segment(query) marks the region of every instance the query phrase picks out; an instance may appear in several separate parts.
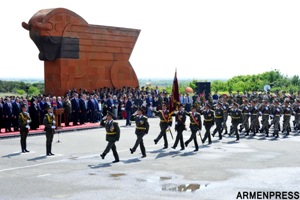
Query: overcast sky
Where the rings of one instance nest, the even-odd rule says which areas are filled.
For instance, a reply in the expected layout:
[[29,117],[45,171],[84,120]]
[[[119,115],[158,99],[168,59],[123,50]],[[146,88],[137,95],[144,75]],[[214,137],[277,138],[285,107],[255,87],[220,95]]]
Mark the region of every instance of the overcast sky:
[[0,15],[1,21],[1,52],[0,77],[13,77],[44,78],[43,62],[38,59],[38,49],[29,37],[29,33],[20,26],[22,21],[28,22],[31,17],[39,10],[49,8],[63,7],[72,10],[82,17],[90,24],[105,25],[141,29],[141,33],[135,47],[130,60],[139,78],[173,78],[176,66],[178,73],[178,78],[215,79],[227,79],[235,75],[260,73],[273,69],[277,69],[290,76],[299,74],[300,58],[300,0],[285,1],[271,0],[253,0],[249,1],[239,0],[190,0],[186,1],[172,0],[153,0],[149,1],[135,0],[83,0],[54,0],[48,1],[26,0],[11,0],[9,1],[1,1]]

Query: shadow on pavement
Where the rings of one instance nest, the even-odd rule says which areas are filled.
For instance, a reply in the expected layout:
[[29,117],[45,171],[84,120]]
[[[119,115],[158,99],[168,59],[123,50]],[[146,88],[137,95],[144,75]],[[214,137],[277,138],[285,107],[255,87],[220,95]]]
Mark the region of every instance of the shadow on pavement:
[[137,158],[133,158],[135,159],[130,159],[123,161],[122,162],[126,164],[135,163],[142,161],[141,160]]
[[155,159],[163,158],[164,157],[169,156],[176,155],[180,153],[180,151],[170,151],[172,152],[160,153],[158,154]]
[[44,159],[48,158],[47,157],[45,154],[44,156],[35,157],[35,158],[29,159],[26,161],[36,161]]
[[11,158],[12,157],[21,155],[21,152],[17,152],[19,153],[14,153],[3,156],[1,157],[4,158]]
[[111,167],[111,163],[101,163],[103,164],[95,165],[88,165],[89,168],[94,169],[103,168],[107,167]]
[[192,151],[190,152],[186,152],[180,155],[181,156],[185,157],[188,156],[189,156],[197,154],[196,152]]

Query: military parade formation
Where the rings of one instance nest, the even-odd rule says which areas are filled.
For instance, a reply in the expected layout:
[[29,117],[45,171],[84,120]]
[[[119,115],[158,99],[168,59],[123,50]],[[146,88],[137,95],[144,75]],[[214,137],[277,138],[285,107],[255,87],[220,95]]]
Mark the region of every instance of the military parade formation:
[[[170,96],[164,92],[163,95],[159,92],[155,94],[154,90],[148,91],[141,90],[141,95],[145,95],[139,104],[140,95],[136,98],[132,97],[132,93],[124,102],[124,110],[130,110],[126,122],[126,126],[131,126],[131,121],[135,121],[135,133],[137,138],[133,145],[129,150],[131,154],[135,153],[138,147],[140,147],[142,158],[146,158],[146,149],[143,138],[150,130],[148,119],[156,116],[159,120],[160,131],[154,141],[155,146],[163,139],[163,149],[169,148],[168,135],[169,133],[173,139],[172,127],[173,124],[176,135],[172,148],[175,149],[180,145],[180,151],[184,150],[193,142],[195,152],[199,150],[198,139],[202,144],[212,145],[212,138],[217,137],[220,141],[225,136],[235,136],[237,141],[239,141],[241,132],[246,137],[252,137],[257,134],[261,134],[266,137],[270,137],[278,138],[280,133],[287,137],[292,131],[300,134],[300,96],[298,95],[281,95],[275,94],[271,95],[269,91],[264,94],[255,92],[251,94],[246,94],[240,95],[239,91],[234,95],[230,94],[218,95],[216,91],[214,95],[210,95],[207,100],[203,94],[196,94],[192,96],[181,94],[179,102],[175,102],[176,110],[170,111]],[[101,126],[105,127],[107,146],[100,155],[102,159],[112,150],[115,159],[113,162],[119,162],[119,156],[117,150],[116,144],[120,139],[121,133],[119,123],[115,120],[120,118],[116,115],[113,109],[108,108],[103,118],[100,122]],[[20,141],[22,154],[28,152],[26,140],[32,125],[32,118],[29,113],[27,105],[14,101],[13,105],[17,103],[21,110],[17,118],[21,139]],[[53,104],[47,104],[46,111],[42,120],[46,137],[46,156],[52,156],[52,142],[56,127],[56,120],[53,111]],[[66,98],[65,103],[77,102],[78,93],[74,93],[72,99]],[[4,109],[12,110],[13,106],[9,98],[5,103]],[[160,98],[161,103],[154,106],[153,102],[159,95],[169,97],[167,98]],[[185,142],[183,135],[185,131],[190,131],[190,136]],[[102,110],[106,106],[108,102],[102,104]],[[80,123],[80,118],[75,121]],[[89,98],[94,99],[93,94]],[[73,106],[70,110],[75,110]]]

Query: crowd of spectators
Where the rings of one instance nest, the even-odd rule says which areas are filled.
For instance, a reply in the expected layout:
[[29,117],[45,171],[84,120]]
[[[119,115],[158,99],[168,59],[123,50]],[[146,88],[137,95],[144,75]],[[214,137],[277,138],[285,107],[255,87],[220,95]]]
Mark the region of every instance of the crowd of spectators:
[[[153,111],[161,109],[163,101],[169,106],[170,96],[165,90],[160,90],[157,85],[155,88],[147,87],[136,88],[124,87],[118,90],[113,88],[102,88],[95,90],[89,91],[82,89],[77,90],[76,88],[71,89],[63,96],[40,95],[33,97],[15,97],[15,96],[0,98],[0,133],[3,128],[6,132],[19,131],[18,119],[22,104],[26,104],[29,113],[32,119],[30,126],[31,131],[39,128],[43,121],[47,106],[51,106],[55,110],[60,108],[64,108],[62,123],[66,126],[71,126],[81,125],[87,123],[98,123],[108,111],[112,112],[117,119],[126,119],[126,126],[131,126],[130,116],[136,111],[138,107],[142,107],[145,111],[145,115],[149,118],[155,117]],[[262,101],[264,99],[270,101],[281,96],[281,100],[288,96],[291,99],[299,98],[300,93],[294,95],[293,93],[287,94],[284,91],[280,94],[276,93],[252,91],[252,93],[245,92],[241,93],[238,90],[234,95],[230,93],[226,95],[219,95],[216,91],[214,94],[210,94],[205,98],[205,94],[190,93],[184,94],[180,94],[179,102],[185,106],[185,110],[189,112],[192,106],[198,100],[201,106],[205,103],[215,104],[221,96],[225,97],[229,103],[235,101],[240,104],[244,98],[250,99],[254,98]]]

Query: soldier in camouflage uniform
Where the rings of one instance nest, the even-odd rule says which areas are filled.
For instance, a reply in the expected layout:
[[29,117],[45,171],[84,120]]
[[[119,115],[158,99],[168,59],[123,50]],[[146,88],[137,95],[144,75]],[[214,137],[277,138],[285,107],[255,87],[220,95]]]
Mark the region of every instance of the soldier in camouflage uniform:
[[274,135],[276,139],[277,138],[279,137],[280,123],[280,119],[282,112],[282,110],[277,99],[273,102],[274,106],[271,113],[272,113],[271,117],[273,117],[274,130],[273,137]]
[[226,131],[225,132],[224,134],[228,134],[227,127],[227,122],[229,109],[229,105],[226,101],[226,98],[223,98],[223,108],[222,106],[223,112],[223,122],[222,129]]
[[265,132],[267,138],[269,135],[269,121],[270,109],[268,105],[268,101],[267,100],[263,100],[262,107],[261,105],[260,110],[259,112],[262,117],[262,127],[261,132]]
[[286,135],[289,135],[290,130],[291,132],[290,122],[292,111],[293,113],[292,109],[289,104],[289,100],[286,98],[284,102],[284,105],[282,109],[283,111],[283,128],[282,133],[286,131]]
[[250,130],[249,125],[250,107],[249,109],[248,101],[249,100],[245,99],[242,106],[241,105],[240,109],[242,113],[242,124],[239,131],[241,132],[243,128],[245,128],[246,136],[249,135]]
[[215,110],[215,117],[216,127],[213,132],[213,138],[218,131],[219,135],[219,140],[223,139],[222,138],[222,129],[223,117],[224,113],[223,115],[222,103],[220,102],[218,102]]
[[259,119],[258,121],[259,114],[258,116],[259,112],[257,105],[257,100],[255,99],[254,98],[251,102],[251,106],[250,110],[251,116],[250,120],[251,122],[250,128],[253,133],[254,133],[253,136],[255,136],[259,129]]
[[297,99],[293,107],[293,112],[295,119],[295,125],[294,129],[299,131],[300,134],[300,100],[298,99]]

